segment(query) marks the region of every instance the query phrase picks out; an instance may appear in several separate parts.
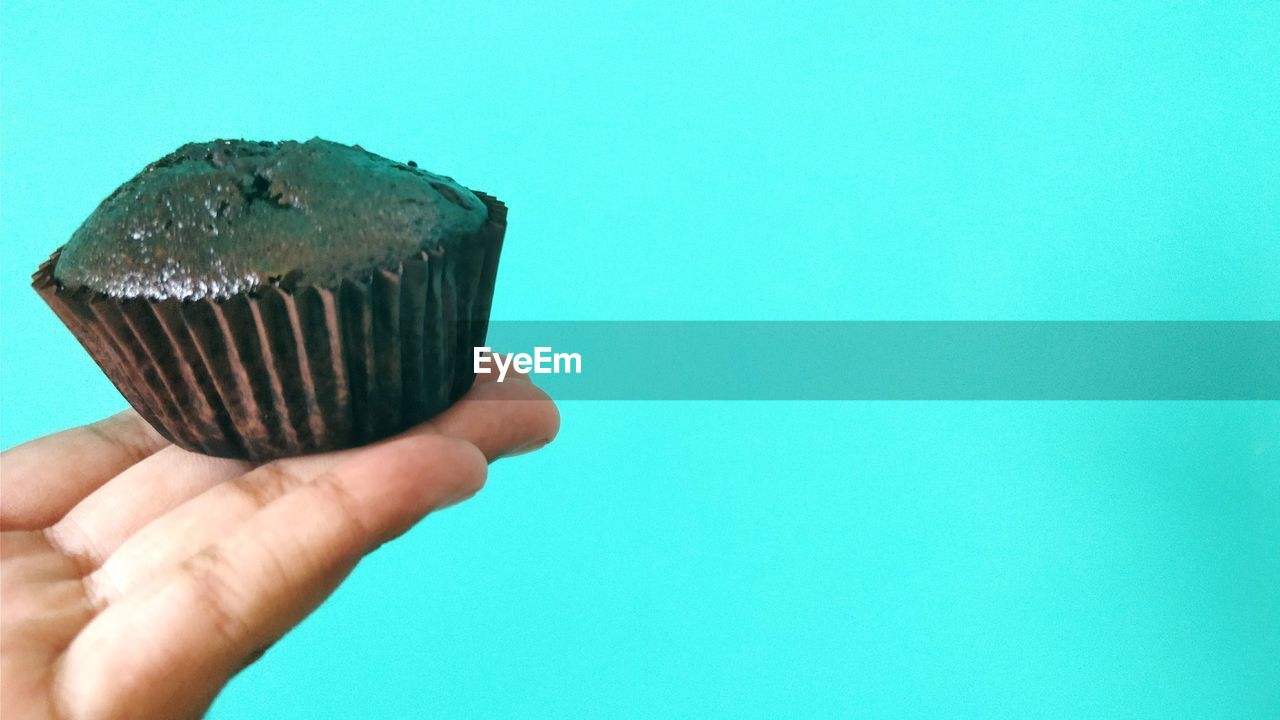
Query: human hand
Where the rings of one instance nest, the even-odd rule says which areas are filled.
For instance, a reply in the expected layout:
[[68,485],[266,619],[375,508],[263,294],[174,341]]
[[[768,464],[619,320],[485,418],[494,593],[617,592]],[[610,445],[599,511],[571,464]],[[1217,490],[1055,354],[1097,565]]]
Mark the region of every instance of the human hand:
[[132,411],[18,446],[0,456],[0,713],[5,719],[54,718],[64,720],[201,716],[227,681],[330,595],[361,558],[432,512],[470,497],[482,487],[490,460],[539,447],[554,438],[560,421],[554,404],[526,379],[509,377],[501,385],[481,376],[468,394],[445,413],[396,437],[363,448],[280,460],[261,465],[194,454],[168,444]]

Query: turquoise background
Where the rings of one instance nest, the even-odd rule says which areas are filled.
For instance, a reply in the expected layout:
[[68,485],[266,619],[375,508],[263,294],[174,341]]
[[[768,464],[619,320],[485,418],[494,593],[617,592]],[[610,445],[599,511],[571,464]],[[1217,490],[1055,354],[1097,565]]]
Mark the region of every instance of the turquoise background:
[[[1280,7],[1274,2],[989,3],[597,2],[341,4],[273,8],[262,3],[66,3],[5,0],[0,33],[3,446],[119,410],[124,402],[26,285],[28,275],[118,183],[188,139],[327,137],[439,170],[508,201],[512,217],[494,315],[515,319],[1276,319],[1280,296]],[[1275,403],[572,403],[563,404],[563,436],[543,453],[497,463],[481,496],[431,519],[368,559],[329,603],[229,686],[211,717],[1013,717],[1256,718],[1280,715],[1280,407]]]

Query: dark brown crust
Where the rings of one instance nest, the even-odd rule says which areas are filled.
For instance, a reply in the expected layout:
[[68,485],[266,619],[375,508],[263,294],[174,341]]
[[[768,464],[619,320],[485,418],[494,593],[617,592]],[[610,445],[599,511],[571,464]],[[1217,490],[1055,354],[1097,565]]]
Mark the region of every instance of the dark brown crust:
[[164,436],[183,448],[211,455],[258,461],[362,445],[395,433],[443,411],[472,385],[471,347],[483,345],[506,222],[506,205],[489,195],[475,193],[489,207],[489,220],[474,239],[453,248],[421,253],[365,278],[344,280],[338,288],[264,286],[220,300],[118,299],[83,288],[64,288],[52,275],[60,250],[35,272],[32,284],[134,408]]

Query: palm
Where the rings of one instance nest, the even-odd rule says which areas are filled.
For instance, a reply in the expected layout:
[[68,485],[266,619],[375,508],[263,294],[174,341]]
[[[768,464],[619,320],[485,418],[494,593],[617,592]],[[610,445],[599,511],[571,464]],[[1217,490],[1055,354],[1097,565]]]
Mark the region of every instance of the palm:
[[0,698],[4,717],[45,718],[191,717],[200,715],[231,676],[315,608],[371,549],[398,535],[429,512],[469,497],[483,485],[487,460],[543,444],[555,435],[559,419],[553,404],[528,382],[478,384],[448,412],[394,439],[361,449],[277,461],[261,466],[193,454],[167,444],[132,412],[28,443],[4,454],[0,515],[0,643]]

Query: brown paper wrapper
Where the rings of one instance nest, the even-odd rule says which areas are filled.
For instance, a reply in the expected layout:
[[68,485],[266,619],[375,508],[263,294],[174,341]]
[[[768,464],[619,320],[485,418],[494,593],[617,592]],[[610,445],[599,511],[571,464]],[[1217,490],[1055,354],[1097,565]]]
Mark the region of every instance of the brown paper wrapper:
[[395,267],[344,281],[337,287],[265,285],[225,299],[188,301],[113,298],[86,288],[64,288],[53,275],[59,250],[35,272],[32,284],[137,412],[165,437],[183,448],[211,455],[258,461],[356,446],[386,437],[439,413],[463,395],[473,382],[472,348],[484,344],[507,212],[504,203],[482,193],[475,193],[489,207],[489,220],[476,237],[453,248],[419,253]]

